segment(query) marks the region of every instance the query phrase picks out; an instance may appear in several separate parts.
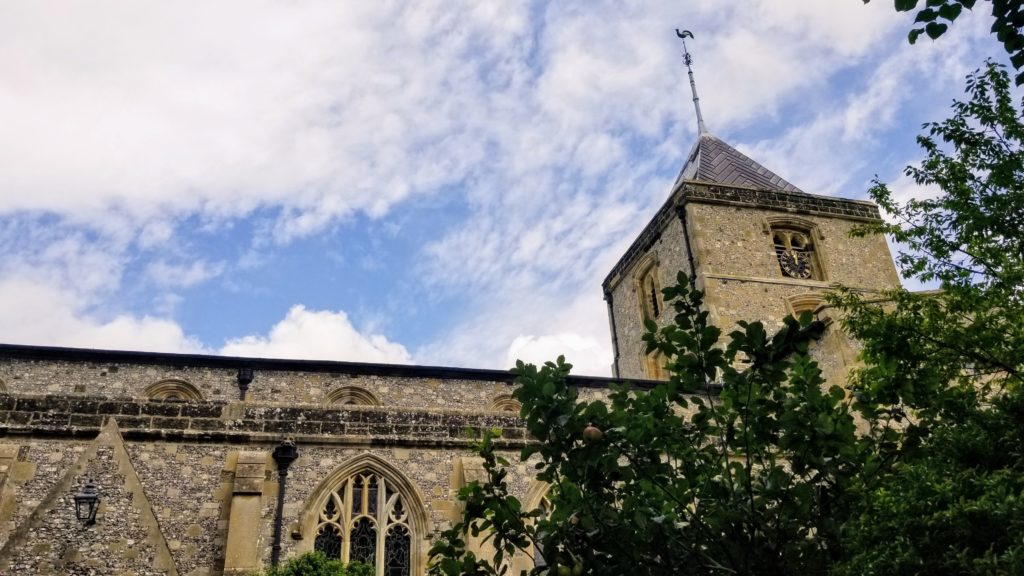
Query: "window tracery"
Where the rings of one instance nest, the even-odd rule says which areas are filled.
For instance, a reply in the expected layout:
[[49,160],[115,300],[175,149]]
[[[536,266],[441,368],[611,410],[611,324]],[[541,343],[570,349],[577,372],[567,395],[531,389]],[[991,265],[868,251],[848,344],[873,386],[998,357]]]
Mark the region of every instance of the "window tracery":
[[403,499],[396,486],[392,486],[383,475],[370,469],[362,469],[345,479],[338,488],[330,493],[319,513],[315,534],[314,549],[332,558],[337,558],[345,562],[359,561],[376,567],[377,574],[387,576],[410,576],[412,568],[412,531],[409,514]]

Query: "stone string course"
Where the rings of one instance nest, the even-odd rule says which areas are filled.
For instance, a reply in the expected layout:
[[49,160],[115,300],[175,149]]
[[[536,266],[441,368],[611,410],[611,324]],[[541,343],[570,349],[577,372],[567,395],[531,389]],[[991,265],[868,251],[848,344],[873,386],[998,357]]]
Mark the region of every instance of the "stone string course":
[[518,416],[511,413],[479,413],[449,410],[405,410],[358,406],[342,408],[305,407],[281,405],[249,405],[241,403],[207,402],[185,402],[169,400],[112,400],[96,397],[28,396],[0,395],[0,434],[24,434],[86,436],[95,435],[107,417],[113,417],[126,437],[159,439],[173,437],[191,440],[270,441],[284,437],[307,438],[326,436],[337,443],[345,441],[395,443],[450,443],[465,446],[479,436],[482,429],[500,428],[503,440],[522,443],[526,441],[526,433]]

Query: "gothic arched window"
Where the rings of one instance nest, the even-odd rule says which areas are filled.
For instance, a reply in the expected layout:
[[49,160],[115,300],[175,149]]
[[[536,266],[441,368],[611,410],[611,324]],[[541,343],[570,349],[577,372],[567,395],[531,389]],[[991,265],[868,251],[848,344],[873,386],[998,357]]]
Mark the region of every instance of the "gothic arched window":
[[824,270],[822,269],[818,243],[820,236],[814,223],[803,219],[789,216],[767,218],[765,224],[765,233],[770,234],[772,244],[779,271],[783,277],[801,280],[825,280]]
[[387,576],[410,576],[413,562],[412,530],[407,506],[397,488],[390,485],[384,476],[370,469],[364,469],[347,477],[338,488],[330,493],[318,515],[314,548],[330,558],[337,558],[345,562],[362,562],[376,567],[376,574]]
[[653,253],[647,255],[638,266],[639,271],[635,278],[635,287],[640,304],[642,320],[654,320],[658,318],[664,309],[663,297],[661,291],[657,256]]

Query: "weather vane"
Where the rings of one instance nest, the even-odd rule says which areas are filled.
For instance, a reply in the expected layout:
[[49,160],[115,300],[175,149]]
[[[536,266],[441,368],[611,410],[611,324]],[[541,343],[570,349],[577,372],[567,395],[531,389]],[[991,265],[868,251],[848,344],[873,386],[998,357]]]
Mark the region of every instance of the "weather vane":
[[676,29],[676,34],[683,41],[684,55],[684,62],[687,67],[689,80],[698,123],[698,128],[699,134],[703,134],[707,133],[700,107],[692,67],[692,58],[688,51],[685,42],[686,38],[694,38],[693,33],[688,30],[682,30]]

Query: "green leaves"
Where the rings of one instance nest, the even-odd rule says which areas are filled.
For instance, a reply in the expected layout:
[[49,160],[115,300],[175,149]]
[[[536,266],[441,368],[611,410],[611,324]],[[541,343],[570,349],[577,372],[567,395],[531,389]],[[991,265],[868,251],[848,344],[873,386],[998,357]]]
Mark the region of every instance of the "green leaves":
[[[514,548],[521,556],[539,545],[549,565],[582,570],[585,574],[676,574],[683,565],[693,574],[821,572],[835,539],[836,487],[845,485],[849,474],[840,469],[863,452],[854,448],[854,426],[842,391],[823,393],[820,371],[808,354],[808,344],[822,333],[823,325],[806,316],[801,320],[789,318],[781,331],[770,335],[760,323],[744,323],[723,342],[721,329],[710,324],[701,292],[694,290],[684,273],[662,293],[675,314],[673,323],[661,327],[651,324],[644,338],[648,350],[663,352],[672,374],[671,380],[646,391],[617,385],[604,401],[582,401],[567,381],[568,370],[562,359],[540,367],[517,363],[517,398],[523,405],[523,417],[537,444],[525,448],[519,456],[537,469],[537,478],[551,485],[545,509],[524,510],[511,496],[499,457],[486,439],[480,446],[490,481],[463,489],[466,517],[444,535],[434,550],[433,575],[455,569],[482,574],[497,573]],[[464,535],[475,529],[502,554],[483,560],[466,550]],[[549,573],[550,568],[536,568],[531,574]]]
[[329,559],[320,552],[313,552],[298,556],[275,568],[270,568],[265,572],[266,576],[373,576],[376,572],[372,566],[356,562],[345,564],[336,559]]
[[[941,283],[941,291],[921,294],[900,290],[870,294],[838,287],[829,298],[844,329],[857,339],[862,364],[845,387],[826,384],[813,354],[826,327],[807,314],[772,333],[758,322],[739,322],[727,336],[710,322],[702,297],[683,273],[662,293],[674,316],[666,326],[646,322],[645,350],[663,354],[672,379],[647,390],[617,384],[603,400],[583,401],[567,379],[571,368],[562,358],[539,367],[517,362],[517,392],[527,430],[537,442],[520,451],[521,462],[550,487],[544,505],[530,509],[511,494],[505,460],[486,434],[479,448],[488,477],[461,490],[465,518],[440,536],[433,548],[431,574],[501,574],[509,570],[509,560],[542,550],[547,565],[526,570],[531,574],[747,574],[1024,574],[1024,301],[1024,105],[1012,102],[1009,75],[992,63],[967,79],[969,99],[955,103],[953,118],[925,126],[923,163],[906,171],[917,183],[941,190],[935,197],[901,203],[878,181],[870,193],[892,220],[863,225],[855,234],[888,234],[906,248],[898,257],[903,276]],[[936,36],[972,2],[926,0],[921,32]],[[476,533],[494,552],[481,557],[465,543]],[[914,10],[919,2],[897,2],[897,9]]]
[[[992,23],[991,31],[1002,44],[1013,66],[1018,72],[1015,79],[1017,85],[1024,85],[1024,21],[1024,0],[986,0],[991,6]],[[909,44],[915,44],[921,34],[925,34],[934,41],[947,32],[949,25],[961,15],[964,9],[972,10],[976,4],[976,0],[926,0],[925,5],[916,15],[915,22],[925,26],[912,28],[908,34]],[[894,0],[894,6],[897,12],[907,12],[916,9],[920,0]],[[866,5],[871,0],[863,0]]]
[[1010,574],[1024,571],[1024,482],[1019,470],[1024,469],[1024,399],[1021,373],[1024,369],[1024,316],[1020,305],[1024,283],[1024,185],[1024,101],[1015,106],[1011,98],[1009,77],[1001,67],[991,63],[967,78],[968,101],[954,103],[955,116],[943,122],[928,124],[919,140],[927,155],[921,164],[906,171],[917,183],[939,188],[939,195],[899,205],[884,184],[877,183],[870,193],[896,224],[876,226],[860,233],[885,232],[907,247],[897,258],[905,277],[938,282],[942,289],[928,294],[896,290],[869,296],[841,289],[830,300],[843,311],[843,326],[861,341],[864,366],[852,376],[855,404],[868,429],[859,443],[868,453],[860,481],[851,487],[860,512],[841,526],[846,556],[833,570],[838,574]]

